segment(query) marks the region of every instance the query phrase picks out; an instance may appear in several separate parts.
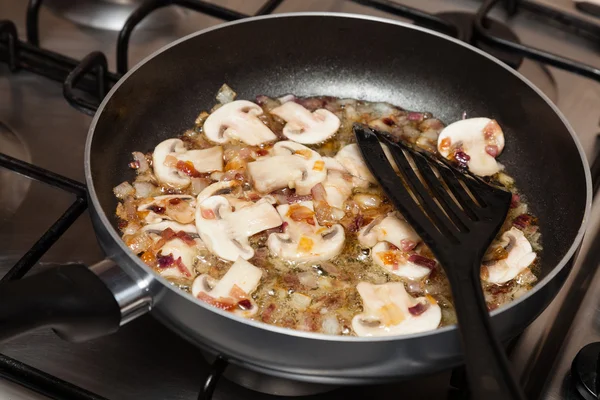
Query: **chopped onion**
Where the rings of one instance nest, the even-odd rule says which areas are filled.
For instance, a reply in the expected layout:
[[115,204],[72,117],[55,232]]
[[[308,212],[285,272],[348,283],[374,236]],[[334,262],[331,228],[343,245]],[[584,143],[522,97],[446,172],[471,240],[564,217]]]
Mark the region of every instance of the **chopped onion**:
[[341,328],[336,316],[332,314],[329,314],[323,318],[322,325],[323,333],[332,335],[336,335],[340,333]]
[[359,193],[352,198],[362,209],[366,209],[379,207],[381,203],[381,198],[375,194]]
[[137,169],[138,173],[141,174],[145,173],[149,171],[149,165],[147,160],[144,154],[140,152],[133,152],[132,155],[134,159],[138,164],[139,166]]
[[314,289],[318,287],[318,284],[317,277],[314,273],[308,272],[303,272],[298,274],[298,278],[300,283],[304,286],[310,289]]
[[225,104],[234,101],[237,95],[227,84],[223,84],[219,90],[216,96],[216,100],[221,104]]
[[126,244],[134,253],[138,254],[143,252],[149,249],[153,245],[153,241],[146,232],[142,231],[138,231],[138,232],[130,236],[124,236],[124,240]]
[[132,196],[136,193],[134,188],[129,182],[125,181],[116,186],[113,190],[113,192],[118,199],[123,199],[128,196]]
[[310,297],[300,293],[292,293],[291,296],[291,303],[293,307],[301,311],[302,311],[306,310],[309,306],[311,302],[311,298]]
[[157,195],[161,192],[156,186],[151,183],[147,182],[137,182],[137,181],[132,184],[135,189],[135,197],[139,199],[144,198],[152,197]]
[[280,101],[281,104],[283,104],[290,101],[294,101],[296,98],[297,97],[292,94],[288,94],[278,98],[277,100]]

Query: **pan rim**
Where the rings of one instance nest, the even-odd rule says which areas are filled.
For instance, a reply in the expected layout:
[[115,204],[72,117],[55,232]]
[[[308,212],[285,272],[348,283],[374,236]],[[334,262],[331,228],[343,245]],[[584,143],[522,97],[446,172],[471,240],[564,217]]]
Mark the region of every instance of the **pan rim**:
[[296,12],[252,17],[220,24],[189,34],[166,45],[147,56],[130,69],[111,89],[102,101],[91,122],[86,141],[84,156],[85,179],[92,205],[103,226],[116,244],[138,267],[163,286],[197,305],[231,320],[275,333],[307,339],[341,342],[381,342],[401,340],[421,339],[433,335],[457,331],[457,325],[451,325],[424,332],[398,336],[362,337],[334,335],[329,335],[284,328],[244,318],[210,306],[175,287],[145,264],[126,246],[106,215],[97,196],[91,170],[91,150],[96,126],[104,108],[122,84],[135,72],[153,58],[182,42],[212,31],[235,25],[269,19],[301,17],[326,17],[358,19],[394,25],[423,32],[457,44],[482,56],[502,67],[532,89],[543,99],[559,118],[570,134],[575,144],[581,160],[586,184],[586,197],[584,214],[577,234],[570,247],[559,263],[555,265],[549,273],[529,291],[525,295],[490,313],[491,318],[521,304],[540,290],[556,276],[574,256],[582,241],[590,218],[592,199],[592,190],[591,175],[588,161],[580,141],[567,119],[553,102],[529,80],[491,55],[471,45],[449,36],[429,29],[416,26],[412,24],[385,18],[351,13],[329,12]]

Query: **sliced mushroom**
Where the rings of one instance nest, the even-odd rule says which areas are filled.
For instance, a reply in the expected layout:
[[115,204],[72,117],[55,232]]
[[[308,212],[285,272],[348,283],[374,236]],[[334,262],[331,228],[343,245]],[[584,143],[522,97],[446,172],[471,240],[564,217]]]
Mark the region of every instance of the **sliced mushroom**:
[[159,234],[168,228],[172,229],[175,232],[183,231],[189,235],[194,239],[199,238],[198,232],[194,224],[183,224],[173,221],[165,221],[149,224],[142,227],[142,230],[151,233]]
[[481,278],[489,283],[502,284],[507,282],[513,279],[533,263],[537,255],[533,251],[530,243],[524,235],[522,231],[513,227],[503,234],[497,244],[505,249],[508,255],[505,259],[497,260],[482,266],[481,273]]
[[336,133],[340,125],[340,121],[338,117],[327,109],[318,109],[312,113],[301,105],[292,101],[288,101],[269,112],[281,118],[287,122],[283,129],[283,135],[296,142],[304,144],[314,144],[322,142],[328,139]]
[[198,204],[208,198],[212,196],[221,195],[227,195],[231,193],[235,188],[239,186],[239,183],[235,181],[221,181],[212,184],[203,189],[199,194],[196,199]]
[[[353,143],[345,146],[339,150],[335,157],[335,161],[336,161],[345,168],[345,170],[353,176],[371,183],[377,183],[376,178],[371,173],[363,158],[359,148],[357,144]],[[387,158],[395,171],[399,171],[393,159],[389,149],[386,145],[382,144],[382,147]]]
[[388,242],[379,242],[372,248],[371,252],[373,260],[376,264],[385,269],[391,273],[401,277],[413,280],[419,280],[429,275],[432,269],[414,263],[410,261],[408,255],[396,248],[392,248]]
[[326,201],[330,206],[338,208],[343,208],[343,204],[352,193],[353,188],[366,188],[370,185],[368,181],[354,176],[347,171],[345,167],[333,158],[327,157],[323,157],[327,171],[327,177],[323,184],[326,194]]
[[441,309],[435,300],[431,297],[412,298],[406,291],[402,283],[394,282],[376,285],[365,282],[361,282],[356,286],[362,300],[364,312],[353,317],[352,326],[358,336],[390,336],[417,333],[435,329],[439,326],[441,319]]
[[254,255],[254,251],[248,242],[248,237],[264,230],[276,227],[282,224],[281,219],[268,199],[263,199],[234,212],[228,199],[223,196],[212,196],[202,201],[197,203],[196,214],[196,225],[199,234],[206,247],[214,254],[226,260],[235,261],[240,257],[247,260]]
[[150,197],[141,201],[137,211],[145,214],[143,218],[146,222],[151,224],[160,222],[165,219],[169,220],[173,220],[183,224],[188,224],[194,221],[195,215],[195,205],[196,201],[194,197],[189,195],[164,195],[162,196]]
[[282,141],[275,144],[272,152],[273,156],[264,158],[250,163],[248,163],[248,172],[253,182],[255,189],[263,193],[268,193],[286,187],[295,188],[298,195],[308,195],[313,186],[324,181],[327,175],[325,164],[320,155],[316,152],[303,145],[290,141]]
[[262,276],[262,270],[258,268],[242,258],[238,258],[223,277],[218,281],[205,274],[198,276],[194,281],[192,287],[192,294],[196,297],[214,306],[228,310],[238,315],[246,317],[251,317],[257,313],[258,308],[251,295],[256,289]]
[[204,133],[209,140],[218,143],[226,143],[231,139],[244,142],[249,145],[257,145],[276,140],[275,134],[257,117],[263,113],[262,108],[256,104],[245,100],[237,100],[223,105],[207,117],[204,123],[203,128]]
[[402,220],[394,213],[392,213],[380,220],[376,219],[368,225],[362,228],[359,232],[358,239],[361,245],[368,247],[373,247],[379,242],[383,241],[388,242],[405,251],[413,248],[421,239],[414,230],[406,221]]
[[153,168],[156,178],[162,183],[167,186],[175,188],[186,188],[191,182],[191,177],[177,168],[178,161],[191,163],[193,167],[191,172],[198,173],[217,171],[222,170],[222,148],[219,146],[209,149],[199,150],[187,150],[180,139],[167,139],[155,147],[153,154]]
[[177,155],[176,158],[181,161],[190,161],[198,173],[208,173],[216,171],[223,171],[223,148],[220,146],[215,146],[210,148],[204,149],[189,150],[184,153]]
[[482,176],[487,176],[492,175],[500,171],[503,167],[495,159],[502,151],[504,147],[504,136],[502,130],[495,120],[487,118],[471,118],[452,123],[442,130],[438,138],[437,144],[439,153],[444,157],[454,159],[461,164],[465,164],[472,173]]
[[277,206],[277,212],[286,223],[283,233],[270,233],[267,243],[268,247],[272,254],[287,260],[302,261],[318,261],[331,259],[340,253],[344,245],[345,235],[343,227],[337,224],[329,228],[320,227],[314,215],[313,201],[305,201],[291,205],[285,204]]

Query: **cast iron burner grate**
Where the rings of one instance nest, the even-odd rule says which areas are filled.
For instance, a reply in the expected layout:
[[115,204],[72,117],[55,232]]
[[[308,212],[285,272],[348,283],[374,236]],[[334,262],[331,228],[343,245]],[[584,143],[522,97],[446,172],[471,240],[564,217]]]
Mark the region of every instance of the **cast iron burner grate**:
[[[81,61],[39,47],[38,15],[43,0],[29,0],[26,18],[26,41],[19,40],[15,24],[9,20],[0,21],[0,61],[6,63],[12,72],[26,70],[63,83],[64,96],[72,106],[92,116],[108,91],[128,69],[128,46],[132,31],[144,18],[157,9],[173,5],[199,12],[227,21],[239,20],[250,16],[201,0],[146,0],[130,15],[119,34],[117,45],[117,74],[108,71],[105,55],[99,52],[92,52]],[[518,38],[499,23],[486,17],[493,8],[502,2],[511,16],[518,12],[518,0],[485,0],[476,14],[471,16],[454,13],[434,15],[388,0],[348,0],[359,4],[412,20],[416,24],[467,41],[494,54],[511,66],[517,67],[524,57],[566,70],[600,82],[600,69],[519,43]],[[74,196],[73,203],[4,276],[0,281],[21,279],[87,208],[86,191],[85,185],[42,168],[0,153],[0,166],[12,172],[47,184],[70,193]],[[53,399],[101,400],[105,398],[4,355],[0,354],[0,376]],[[218,381],[229,364],[224,357],[218,357],[211,367],[199,392],[198,400],[211,400]],[[582,37],[600,39],[600,34],[584,22],[560,17],[542,8],[528,10],[562,21]],[[464,376],[460,368],[453,372],[447,399],[457,400],[469,397]],[[271,14],[284,0],[267,0],[255,15]],[[594,187],[598,188],[600,179],[599,163],[594,163]]]

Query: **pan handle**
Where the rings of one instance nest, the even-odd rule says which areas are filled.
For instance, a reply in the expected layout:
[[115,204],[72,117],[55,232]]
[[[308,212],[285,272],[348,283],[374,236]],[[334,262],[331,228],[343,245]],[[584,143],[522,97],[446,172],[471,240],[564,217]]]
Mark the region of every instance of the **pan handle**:
[[52,268],[16,281],[4,282],[0,284],[0,343],[42,327],[50,327],[62,338],[76,342],[84,341],[113,333],[122,325],[150,310],[151,302],[150,296],[115,264],[109,260],[104,260],[90,268],[80,264],[67,264]]

